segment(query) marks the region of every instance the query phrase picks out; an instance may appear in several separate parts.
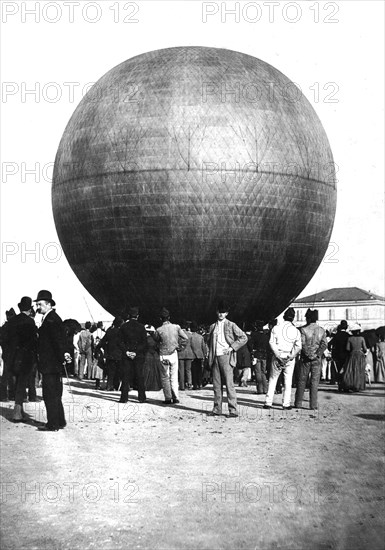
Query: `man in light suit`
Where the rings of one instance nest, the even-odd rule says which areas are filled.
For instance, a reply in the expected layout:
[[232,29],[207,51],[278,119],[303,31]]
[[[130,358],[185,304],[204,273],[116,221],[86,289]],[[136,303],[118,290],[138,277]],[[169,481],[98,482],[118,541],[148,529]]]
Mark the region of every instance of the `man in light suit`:
[[233,381],[233,369],[236,365],[236,351],[241,347],[247,343],[247,335],[234,323],[228,320],[229,307],[222,301],[218,304],[217,311],[217,322],[211,325],[209,331],[208,343],[209,349],[209,365],[213,371],[214,406],[212,415],[222,415],[223,385],[225,383],[227,393],[229,413],[229,417],[238,417],[236,393]]
[[36,301],[37,313],[43,314],[43,319],[38,332],[38,369],[42,374],[42,381],[43,397],[47,414],[47,424],[38,430],[42,431],[55,432],[62,429],[66,426],[64,411],[61,398],[62,398],[63,386],[62,382],[63,364],[71,361],[71,357],[68,351],[64,326],[61,319],[53,308],[55,305],[51,292],[44,290],[39,291]]

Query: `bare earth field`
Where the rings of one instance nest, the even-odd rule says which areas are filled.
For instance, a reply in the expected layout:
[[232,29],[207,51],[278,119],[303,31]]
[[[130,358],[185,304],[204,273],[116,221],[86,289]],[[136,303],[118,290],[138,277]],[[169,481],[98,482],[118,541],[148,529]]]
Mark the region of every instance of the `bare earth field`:
[[378,550],[385,547],[384,511],[384,385],[376,384],[360,394],[338,394],[336,386],[322,385],[319,392],[319,412],[304,410],[281,411],[281,395],[276,396],[277,407],[270,411],[261,409],[265,397],[254,393],[255,387],[237,388],[240,410],[240,418],[211,417],[206,414],[212,409],[212,388],[182,392],[180,405],[164,407],[162,392],[148,393],[148,403],[139,404],[133,391],[129,404],[118,404],[119,393],[95,391],[92,382],[72,380],[73,394],[69,393],[67,381],[63,396],[68,426],[58,432],[38,432],[36,423],[45,421],[44,402],[25,404],[28,421],[17,425],[9,421],[14,403],[3,403],[1,408],[2,472],[1,550],[13,549],[64,550],[112,549],[207,550],[211,549],[284,550],[363,549]]

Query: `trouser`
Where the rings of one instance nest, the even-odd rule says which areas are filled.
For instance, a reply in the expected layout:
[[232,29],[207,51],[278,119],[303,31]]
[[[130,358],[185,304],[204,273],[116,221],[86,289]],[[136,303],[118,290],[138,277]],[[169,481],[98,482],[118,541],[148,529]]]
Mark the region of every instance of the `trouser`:
[[121,360],[108,359],[106,360],[107,376],[107,389],[110,390],[117,389],[119,385],[119,384],[117,380],[117,374],[119,377],[120,366]]
[[284,386],[282,400],[282,405],[285,407],[290,406],[291,398],[291,390],[292,380],[294,369],[295,363],[295,359],[289,361],[281,368],[278,367],[278,363],[276,359],[277,358],[273,358],[271,368],[267,394],[266,399],[266,405],[271,406],[273,402],[274,394],[277,382],[279,377],[281,373],[283,373],[284,381]]
[[258,359],[257,357],[255,366],[256,380],[256,388],[258,394],[264,394],[267,392],[268,386],[266,375],[267,361],[266,359]]
[[20,373],[15,376],[15,405],[22,405],[26,397],[26,390],[28,383],[30,375],[30,371]]
[[146,399],[143,368],[144,364],[144,356],[136,356],[134,359],[124,358],[121,363],[121,377],[122,381],[121,388],[121,401],[127,401],[130,387],[136,387],[138,391],[138,399],[142,400]]
[[297,388],[295,396],[295,407],[302,407],[302,402],[307,380],[310,372],[311,376],[310,387],[310,409],[317,409],[317,396],[321,370],[321,361],[320,357],[308,362],[301,362],[300,370],[300,374]]
[[334,384],[336,380],[340,389],[342,385],[343,373],[342,371],[347,358],[344,357],[340,358],[335,358],[333,362],[332,360],[331,375],[331,380],[330,384]]
[[245,387],[247,386],[247,382],[250,374],[250,367],[238,367],[239,375],[239,384]]
[[198,388],[202,387],[202,373],[203,375],[202,359],[197,359],[197,358],[192,361],[192,383],[194,388]]
[[88,374],[92,366],[92,350],[90,347],[90,349],[84,352],[79,352],[79,371],[78,375],[81,380],[84,377],[85,373],[85,364],[87,361],[87,366]]
[[64,410],[62,403],[62,397],[63,389],[62,378],[60,374],[54,374],[50,373],[48,374],[43,374],[42,388],[43,392],[43,397],[47,414],[47,425],[51,428],[57,428],[64,427],[66,423],[65,419]]
[[3,359],[3,373],[1,377],[0,386],[0,401],[4,401],[14,398],[15,392],[14,382],[14,378],[8,366],[7,361]]
[[37,368],[36,363],[28,377],[27,385],[28,391],[28,395],[29,401],[36,401],[37,396],[36,391],[36,376]]
[[161,377],[161,381],[164,394],[166,402],[172,399],[178,399],[178,356],[176,350],[173,354],[169,355],[160,355],[161,369],[160,367]]
[[185,388],[185,384],[189,386],[191,386],[192,382],[192,375],[191,371],[192,363],[192,359],[179,359],[179,386],[180,390],[184,390]]
[[237,402],[236,393],[233,382],[233,370],[229,362],[229,355],[224,355],[222,356],[216,356],[213,365],[213,379],[214,401],[213,413],[222,414],[223,389],[223,384],[225,384],[226,388],[228,403],[228,408],[230,413],[237,413]]

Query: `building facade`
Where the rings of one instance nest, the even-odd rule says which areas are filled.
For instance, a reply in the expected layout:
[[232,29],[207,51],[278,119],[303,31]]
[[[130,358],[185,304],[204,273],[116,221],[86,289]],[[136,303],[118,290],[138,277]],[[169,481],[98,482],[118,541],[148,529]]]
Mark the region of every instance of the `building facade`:
[[296,311],[295,325],[300,326],[305,323],[305,314],[308,308],[313,309],[317,309],[319,313],[319,325],[328,330],[333,330],[344,319],[351,325],[357,322],[361,325],[362,330],[377,328],[385,325],[385,298],[356,287],[346,287],[344,288],[335,288],[327,290],[305,297],[295,300],[291,305]]

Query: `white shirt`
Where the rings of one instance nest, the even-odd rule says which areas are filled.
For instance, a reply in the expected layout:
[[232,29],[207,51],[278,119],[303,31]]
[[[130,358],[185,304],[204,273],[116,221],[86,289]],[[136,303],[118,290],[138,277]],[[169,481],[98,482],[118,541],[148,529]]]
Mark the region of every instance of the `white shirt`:
[[218,320],[215,329],[215,333],[217,334],[216,355],[217,356],[221,356],[225,355],[225,350],[227,351],[229,349],[229,345],[226,340],[225,338],[224,331],[224,327],[225,319],[221,320]]
[[290,355],[295,356],[301,350],[302,344],[300,331],[289,321],[285,321],[273,327],[270,338],[270,346],[275,356],[284,359]]

